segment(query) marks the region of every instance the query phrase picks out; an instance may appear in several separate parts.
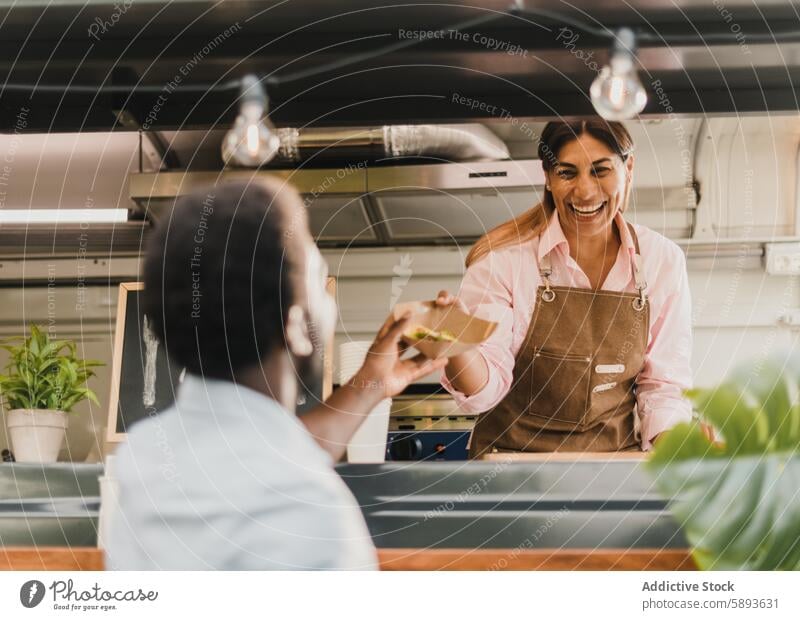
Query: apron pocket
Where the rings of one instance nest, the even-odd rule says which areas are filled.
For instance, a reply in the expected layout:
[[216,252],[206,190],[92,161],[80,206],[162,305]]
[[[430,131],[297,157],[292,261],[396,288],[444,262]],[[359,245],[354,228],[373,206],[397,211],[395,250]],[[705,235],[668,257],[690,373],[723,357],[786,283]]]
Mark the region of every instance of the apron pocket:
[[587,419],[587,424],[601,420],[605,420],[615,415],[619,416],[631,412],[636,401],[633,391],[633,383],[627,376],[617,377],[612,377],[616,380],[612,381],[610,375],[603,376],[595,374],[590,396],[590,404],[591,414]]
[[592,361],[590,356],[568,355],[561,355],[540,350],[534,353],[530,371],[531,386],[528,413],[538,419],[542,427],[547,430],[564,431],[580,430],[585,423],[589,405],[589,393],[591,381]]

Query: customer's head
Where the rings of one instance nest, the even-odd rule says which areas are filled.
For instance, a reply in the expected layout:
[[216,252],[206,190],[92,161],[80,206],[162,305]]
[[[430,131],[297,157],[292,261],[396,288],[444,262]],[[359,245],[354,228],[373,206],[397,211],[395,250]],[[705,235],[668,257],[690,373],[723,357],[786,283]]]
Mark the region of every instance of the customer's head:
[[172,213],[158,222],[148,245],[144,269],[144,312],[149,316],[172,361],[201,376],[233,380],[257,369],[269,355],[287,352],[295,362],[298,376],[306,383],[313,383],[321,367],[320,343],[326,341],[332,332],[335,318],[335,304],[325,290],[326,266],[310,235],[304,206],[297,192],[279,180],[251,180],[247,182],[229,182],[197,190],[179,199]]

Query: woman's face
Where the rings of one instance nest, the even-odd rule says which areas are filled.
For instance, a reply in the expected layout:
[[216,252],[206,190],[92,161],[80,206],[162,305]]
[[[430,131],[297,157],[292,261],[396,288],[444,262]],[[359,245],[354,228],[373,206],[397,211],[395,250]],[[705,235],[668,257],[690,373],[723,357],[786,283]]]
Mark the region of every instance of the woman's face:
[[557,163],[546,175],[564,233],[580,237],[607,235],[616,214],[623,206],[626,195],[626,187],[631,177],[633,166],[633,157],[629,156],[625,162],[606,145],[586,132],[564,145],[557,154]]

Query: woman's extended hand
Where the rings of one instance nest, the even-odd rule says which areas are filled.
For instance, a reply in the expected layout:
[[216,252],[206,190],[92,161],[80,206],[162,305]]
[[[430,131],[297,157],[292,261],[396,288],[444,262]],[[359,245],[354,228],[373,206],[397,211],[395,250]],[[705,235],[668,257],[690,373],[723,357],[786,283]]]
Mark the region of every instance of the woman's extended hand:
[[450,306],[454,306],[458,309],[466,314],[470,314],[464,303],[457,297],[442,289],[438,294],[435,301],[436,305],[443,307]]
[[[446,375],[452,386],[456,389],[468,396],[480,391],[486,384],[489,378],[488,367],[484,358],[476,349],[471,349],[449,358],[446,368]],[[436,305],[442,307],[453,306],[466,314],[470,313],[462,300],[443,289],[437,294]]]
[[445,367],[447,358],[432,360],[421,354],[407,359],[400,359],[409,347],[401,343],[402,334],[410,328],[410,312],[398,319],[390,315],[379,331],[368,352],[364,363],[349,384],[366,392],[374,394],[378,400],[399,394],[411,383],[424,376]]

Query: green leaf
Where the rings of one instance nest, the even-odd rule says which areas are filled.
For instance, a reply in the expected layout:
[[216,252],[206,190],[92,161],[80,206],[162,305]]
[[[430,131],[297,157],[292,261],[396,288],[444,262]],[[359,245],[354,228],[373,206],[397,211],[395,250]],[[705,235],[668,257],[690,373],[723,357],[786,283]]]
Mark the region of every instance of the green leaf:
[[752,396],[733,384],[724,383],[713,389],[693,391],[689,395],[694,402],[701,416],[711,422],[722,435],[728,453],[739,454],[754,454],[762,452],[769,440],[769,422],[757,403],[753,401]]
[[702,456],[723,456],[723,450],[710,442],[705,436],[697,423],[681,423],[665,434],[658,442],[648,462],[651,466],[668,464]]
[[31,338],[27,342],[27,347],[33,355],[38,355],[40,350],[41,339],[41,335],[37,327],[34,324],[31,328]]
[[760,403],[764,416],[768,423],[770,439],[774,442],[777,449],[800,446],[800,389],[797,382],[798,375],[792,375],[791,369],[786,367],[788,363],[780,363],[774,360],[769,360],[748,372],[741,368],[737,369],[732,373],[731,380],[741,386],[755,401]]
[[8,339],[0,346],[9,353],[9,361],[6,367],[6,373],[0,376],[0,393],[8,408],[40,408],[69,410],[82,400],[88,399],[99,405],[96,395],[87,386],[87,382],[95,373],[90,369],[104,364],[96,360],[84,360],[77,357],[77,347],[72,340],[50,340],[48,332],[31,324],[29,337]]
[[727,380],[713,389],[693,390],[687,393],[702,417],[720,431],[724,443],[714,445],[705,437],[697,423],[678,425],[666,433],[658,442],[646,466],[664,496],[669,499],[671,510],[681,524],[699,567],[705,569],[800,570],[800,414],[800,372],[798,363],[771,359],[767,363],[736,369]]
[[800,456],[775,455],[765,456],[747,456],[730,459],[699,459],[676,462],[653,469],[657,486],[670,501],[670,508],[680,523],[688,541],[692,545],[694,558],[700,568],[706,570],[800,570],[800,501],[797,497],[797,490],[800,486]]

